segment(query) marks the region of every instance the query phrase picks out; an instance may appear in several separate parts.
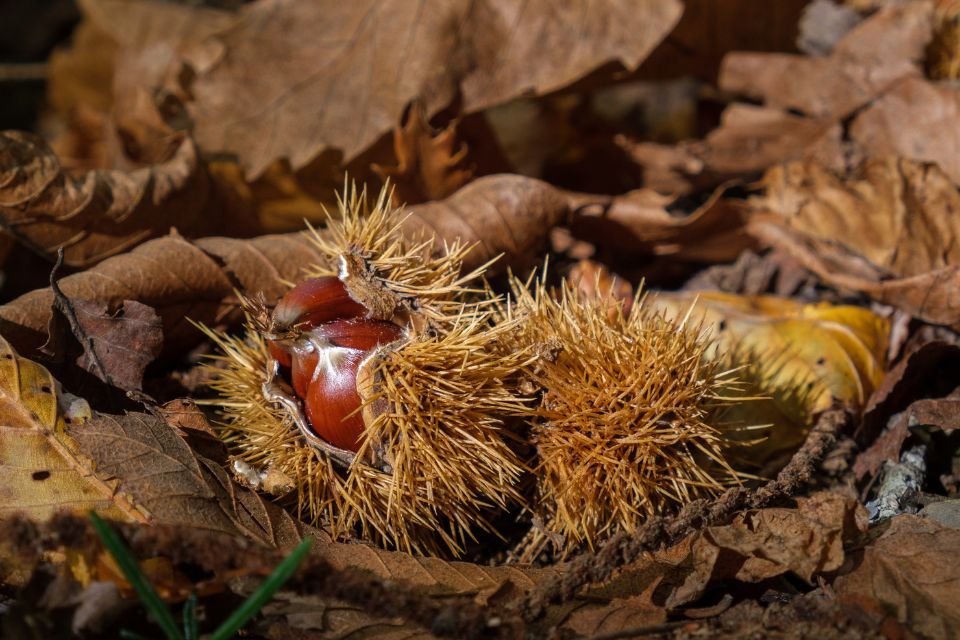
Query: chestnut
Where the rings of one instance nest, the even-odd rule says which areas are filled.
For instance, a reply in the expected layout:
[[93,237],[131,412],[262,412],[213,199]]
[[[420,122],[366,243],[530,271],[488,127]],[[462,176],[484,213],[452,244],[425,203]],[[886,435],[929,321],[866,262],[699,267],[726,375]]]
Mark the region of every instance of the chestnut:
[[295,395],[300,399],[311,433],[338,449],[357,452],[364,425],[360,412],[361,400],[356,387],[357,371],[362,362],[379,347],[400,339],[404,332],[392,322],[365,319],[366,309],[351,299],[342,283],[333,276],[306,280],[289,291],[278,304],[273,313],[272,322],[275,332],[293,332],[294,336],[268,341],[270,353],[281,366],[288,368]]

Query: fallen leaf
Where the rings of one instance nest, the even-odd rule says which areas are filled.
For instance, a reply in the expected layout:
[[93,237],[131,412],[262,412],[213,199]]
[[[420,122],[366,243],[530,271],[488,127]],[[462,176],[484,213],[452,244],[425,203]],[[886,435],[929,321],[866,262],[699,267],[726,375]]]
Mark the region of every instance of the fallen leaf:
[[146,523],[148,518],[127,495],[116,492],[116,483],[94,475],[92,463],[77,450],[74,440],[66,433],[67,425],[64,413],[71,402],[86,404],[82,399],[69,399],[63,396],[58,383],[45,368],[18,355],[4,339],[0,338],[0,444],[0,518],[19,512],[37,519],[45,519],[62,508],[79,513],[96,510],[109,517]]
[[889,4],[856,26],[840,40],[828,58],[815,58],[789,54],[753,53],[730,53],[723,62],[718,83],[721,89],[761,100],[768,106],[796,110],[813,117],[828,117],[838,122],[884,91],[896,81],[907,76],[921,76],[925,48],[932,37],[932,2],[923,1],[901,4]]
[[948,434],[960,428],[960,398],[956,397],[922,399],[913,402],[899,416],[893,424],[876,439],[870,447],[858,455],[853,468],[858,480],[866,476],[877,474],[887,461],[899,461],[902,447],[909,436],[911,427],[928,426]]
[[719,354],[740,352],[757,356],[773,387],[809,386],[812,392],[805,403],[810,413],[828,409],[836,399],[853,408],[862,408],[884,376],[889,324],[887,320],[864,308],[844,305],[836,306],[827,303],[809,304],[774,296],[739,296],[717,292],[658,292],[648,300],[653,307],[681,319],[689,312],[688,322],[701,323],[707,334],[717,341],[716,349]]
[[955,605],[960,599],[960,566],[956,561],[956,549],[960,548],[960,530],[944,527],[932,521],[913,515],[899,515],[890,520],[889,525],[875,541],[854,554],[854,570],[837,578],[833,586],[840,596],[863,596],[876,599],[910,629],[926,638],[957,638],[960,627],[960,612]]
[[[246,241],[227,238],[206,238],[192,242],[176,235],[147,242],[129,252],[107,260],[88,270],[62,278],[59,283],[65,295],[73,299],[91,300],[110,308],[117,308],[129,299],[155,308],[163,323],[165,353],[181,353],[185,346],[196,343],[199,337],[188,318],[215,326],[222,326],[238,320],[241,313],[234,289],[251,292],[262,291],[268,299],[276,300],[287,290],[282,281],[301,279],[303,267],[317,260],[317,255],[302,234],[264,236]],[[54,300],[53,292],[49,288],[32,291],[0,307],[0,333],[24,352],[37,349],[45,342]]]
[[960,92],[956,87],[946,84],[929,82],[920,78],[908,77],[898,82],[875,100],[855,118],[850,127],[850,138],[867,157],[875,158],[894,155],[926,162],[935,162],[956,184],[960,184],[960,159],[955,151],[960,145]]
[[415,103],[404,111],[399,124],[394,131],[394,150],[398,165],[389,167],[373,164],[373,170],[384,180],[389,179],[394,187],[394,202],[398,204],[404,203],[410,205],[435,200],[440,200],[452,194],[472,178],[473,171],[465,165],[468,149],[457,137],[456,122],[452,122],[442,130],[434,130],[428,122],[422,105]]
[[195,99],[192,108],[199,142],[209,151],[236,151],[249,175],[256,177],[275,159],[286,157],[297,170],[326,149],[339,149],[347,163],[393,127],[410,100],[421,99],[430,115],[460,95],[463,113],[478,111],[528,92],[542,94],[564,87],[607,62],[620,60],[629,70],[637,67],[680,18],[680,2],[603,0],[600,5],[579,4],[559,9],[500,3],[441,2],[422,7],[408,1],[343,5],[269,0],[244,7],[242,22],[213,40],[224,52],[216,59],[193,65],[198,75],[189,87]]
[[857,435],[862,444],[872,442],[888,424],[890,417],[905,410],[913,401],[921,397],[941,397],[947,395],[960,385],[960,348],[955,344],[941,340],[930,340],[911,348],[895,366],[887,371],[881,383],[871,396],[864,411],[863,419]]
[[719,127],[708,134],[704,141],[680,145],[699,160],[702,168],[696,174],[716,175],[715,181],[741,175],[748,175],[762,171],[774,164],[790,160],[811,159],[837,171],[846,167],[843,143],[843,128],[834,120],[803,117],[775,108],[736,103],[724,110]]
[[[67,322],[69,329],[83,350],[77,359],[77,365],[109,385],[124,390],[141,390],[144,370],[159,355],[163,342],[162,326],[159,316],[151,307],[135,301],[125,300],[121,307],[112,312],[103,303],[86,300],[71,300],[53,283],[54,305]],[[54,357],[63,357],[67,350],[62,341],[56,339]],[[51,337],[55,330],[51,327]]]
[[867,525],[866,513],[856,500],[839,494],[817,493],[807,498],[797,498],[797,509],[773,508],[746,512],[736,516],[730,525],[707,528],[697,534],[691,549],[692,570],[681,585],[667,598],[667,606],[673,608],[697,599],[709,584],[728,579],[746,582],[758,582],[790,572],[811,584],[815,576],[839,570],[845,559],[844,545],[866,531]]
[[220,465],[194,454],[182,437],[161,419],[147,414],[129,413],[115,416],[98,414],[83,424],[68,427],[66,433],[73,440],[75,452],[91,462],[91,475],[113,486],[118,495],[129,496],[148,523],[178,525],[237,535],[270,547],[287,547],[301,539],[300,525],[288,514],[251,491],[238,487]]
[[948,176],[935,166],[899,158],[868,160],[859,173],[845,180],[812,163],[793,163],[771,168],[764,179],[766,193],[754,201],[756,213],[746,228],[752,236],[795,257],[803,266],[834,286],[861,292],[932,323],[960,326],[960,313],[952,292],[960,278],[956,265],[960,254],[956,241],[960,234],[955,211],[960,210],[960,195]]
[[238,236],[249,235],[257,229],[251,213],[228,192],[221,191],[198,157],[197,150],[190,138],[183,138],[170,159],[155,166],[131,172],[113,171],[92,171],[78,177],[66,175],[53,152],[40,137],[25,133],[0,132],[0,214],[5,230],[27,246],[50,257],[63,248],[65,263],[71,266],[86,267],[165,233],[173,226],[187,236],[203,236],[225,227]]
[[682,260],[710,262],[733,261],[742,250],[751,246],[751,241],[744,234],[744,201],[726,197],[726,189],[721,187],[711,194],[705,203],[688,215],[672,215],[667,208],[678,201],[675,196],[661,194],[649,189],[639,189],[616,197],[606,197],[584,194],[569,194],[570,205],[574,212],[570,228],[574,236],[616,253],[635,255],[639,253]]

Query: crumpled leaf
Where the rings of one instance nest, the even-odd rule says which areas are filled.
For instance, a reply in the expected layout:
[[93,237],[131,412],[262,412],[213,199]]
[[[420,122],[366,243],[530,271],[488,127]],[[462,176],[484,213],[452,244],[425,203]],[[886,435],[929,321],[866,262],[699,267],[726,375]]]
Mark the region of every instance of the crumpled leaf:
[[689,310],[688,322],[702,323],[708,334],[718,341],[716,349],[719,354],[740,352],[758,357],[768,385],[786,388],[801,386],[810,390],[805,405],[810,413],[828,409],[836,398],[852,408],[862,408],[873,390],[883,379],[890,322],[865,308],[824,303],[809,304],[774,296],[740,296],[718,292],[702,291],[698,292],[658,292],[648,300],[653,308],[661,309],[677,318],[683,318]]
[[853,467],[858,479],[878,473],[886,461],[899,461],[902,447],[904,443],[910,435],[910,429],[919,426],[929,426],[948,434],[960,429],[960,393],[955,392],[944,398],[928,398],[914,401],[898,416],[895,422],[874,441],[872,445],[858,456]]
[[960,612],[955,605],[960,599],[960,565],[956,561],[956,551],[960,546],[960,530],[944,527],[935,522],[913,515],[899,515],[890,520],[888,528],[874,541],[854,554],[854,570],[837,578],[834,584],[835,591],[842,596],[857,595],[876,599],[910,629],[926,638],[957,638],[957,631],[960,627]]
[[867,521],[865,510],[855,499],[839,494],[821,492],[806,498],[797,498],[797,509],[775,508],[750,511],[737,515],[730,525],[707,528],[695,535],[691,550],[692,570],[683,582],[667,599],[667,606],[672,608],[697,599],[709,584],[728,579],[750,582],[758,582],[789,572],[812,584],[814,576],[835,571],[841,567],[845,558],[844,545],[866,531]]
[[745,210],[744,201],[726,197],[726,189],[721,187],[712,193],[707,201],[690,214],[683,216],[671,214],[667,208],[678,200],[676,196],[660,194],[650,189],[638,189],[619,196],[606,198],[584,194],[569,194],[574,216],[570,227],[575,237],[617,253],[665,256],[680,260],[711,262],[733,261],[742,250],[751,246],[752,242],[744,233]]
[[747,231],[759,240],[789,253],[808,269],[835,286],[861,292],[929,322],[960,326],[960,311],[953,295],[960,278],[956,265],[960,257],[958,220],[952,212],[960,210],[960,195],[950,179],[938,167],[900,158],[887,158],[868,161],[859,174],[844,180],[813,163],[792,163],[770,169],[765,178],[766,194],[755,200],[757,215],[751,219]]
[[607,62],[617,60],[633,70],[678,21],[682,9],[678,1],[648,0],[627,3],[605,0],[599,5],[577,4],[562,8],[520,5],[510,2],[438,2],[423,6],[405,0],[343,4],[333,2],[311,3],[270,0],[245,6],[241,23],[207,44],[223,48],[217,59],[191,60],[198,75],[189,88],[196,101],[191,105],[199,142],[210,151],[229,150],[237,152],[249,174],[255,177],[276,158],[287,157],[296,170],[327,149],[340,150],[347,162],[374,143],[385,132],[390,130],[409,101],[420,98],[431,115],[460,95],[464,112],[474,112],[528,92],[541,94],[561,88]]
[[201,236],[225,229],[238,236],[250,235],[258,229],[253,213],[229,192],[220,189],[199,159],[196,147],[189,137],[182,138],[169,159],[155,166],[130,172],[118,171],[92,171],[77,177],[66,174],[55,155],[42,139],[31,134],[8,131],[0,134],[0,218],[5,230],[27,246],[51,257],[62,247],[66,265],[86,267],[167,232],[173,226],[186,236]]
[[[144,370],[159,354],[163,343],[162,324],[155,310],[139,302],[128,300],[124,301],[121,307],[112,311],[103,303],[81,299],[72,300],[65,296],[54,281],[52,285],[55,298],[54,305],[65,320],[68,328],[81,347],[82,352],[77,358],[77,365],[109,385],[125,390],[141,390]],[[65,336],[55,336],[56,329],[51,327],[51,344],[46,345],[53,357],[63,357],[69,349],[65,345]]]
[[434,130],[428,122],[422,105],[415,103],[405,110],[399,125],[394,131],[394,150],[398,165],[387,167],[374,164],[373,169],[381,178],[390,180],[395,190],[393,195],[395,203],[415,204],[445,198],[472,179],[473,171],[465,165],[468,149],[457,137],[456,122],[452,122],[442,130]]

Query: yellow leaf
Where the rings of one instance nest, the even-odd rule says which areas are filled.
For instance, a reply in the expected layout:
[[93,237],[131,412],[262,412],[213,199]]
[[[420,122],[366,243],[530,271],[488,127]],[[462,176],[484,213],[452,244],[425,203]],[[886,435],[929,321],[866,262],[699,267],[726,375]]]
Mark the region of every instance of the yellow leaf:
[[79,454],[72,439],[66,433],[65,414],[71,415],[78,411],[60,391],[58,383],[44,367],[19,356],[4,339],[0,337],[0,518],[18,512],[37,519],[45,519],[58,510],[68,510],[80,513],[95,510],[111,518],[146,522],[146,517],[130,501],[116,491],[115,483],[96,478],[91,461]]
[[827,409],[835,398],[853,409],[861,408],[873,390],[882,380],[889,333],[889,321],[864,308],[852,306],[836,306],[826,303],[808,304],[773,296],[740,296],[718,292],[658,293],[651,301],[652,305],[676,317],[682,317],[693,304],[689,322],[700,322],[717,341],[717,351],[724,353],[736,351],[752,353],[760,359],[759,365],[781,384],[813,383],[809,397],[811,411]]

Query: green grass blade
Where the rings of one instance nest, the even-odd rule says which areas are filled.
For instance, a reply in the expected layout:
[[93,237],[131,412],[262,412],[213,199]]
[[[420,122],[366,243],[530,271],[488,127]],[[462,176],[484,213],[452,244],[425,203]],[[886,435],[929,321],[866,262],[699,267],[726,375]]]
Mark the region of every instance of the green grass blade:
[[309,551],[311,544],[311,538],[305,538],[276,568],[260,587],[215,630],[208,640],[228,640],[238,631],[271,599],[274,594],[292,575]]
[[150,640],[150,639],[135,632],[130,631],[125,629],[121,629],[119,633],[120,638],[124,640]]
[[182,615],[184,631],[183,634],[185,640],[199,640],[198,622],[196,612],[197,602],[197,598],[196,594],[191,594],[186,601],[183,608]]
[[163,631],[168,640],[184,640],[171,612],[141,571],[137,562],[116,531],[94,512],[90,512],[89,517],[102,543],[114,558],[127,580],[131,585],[146,608]]

